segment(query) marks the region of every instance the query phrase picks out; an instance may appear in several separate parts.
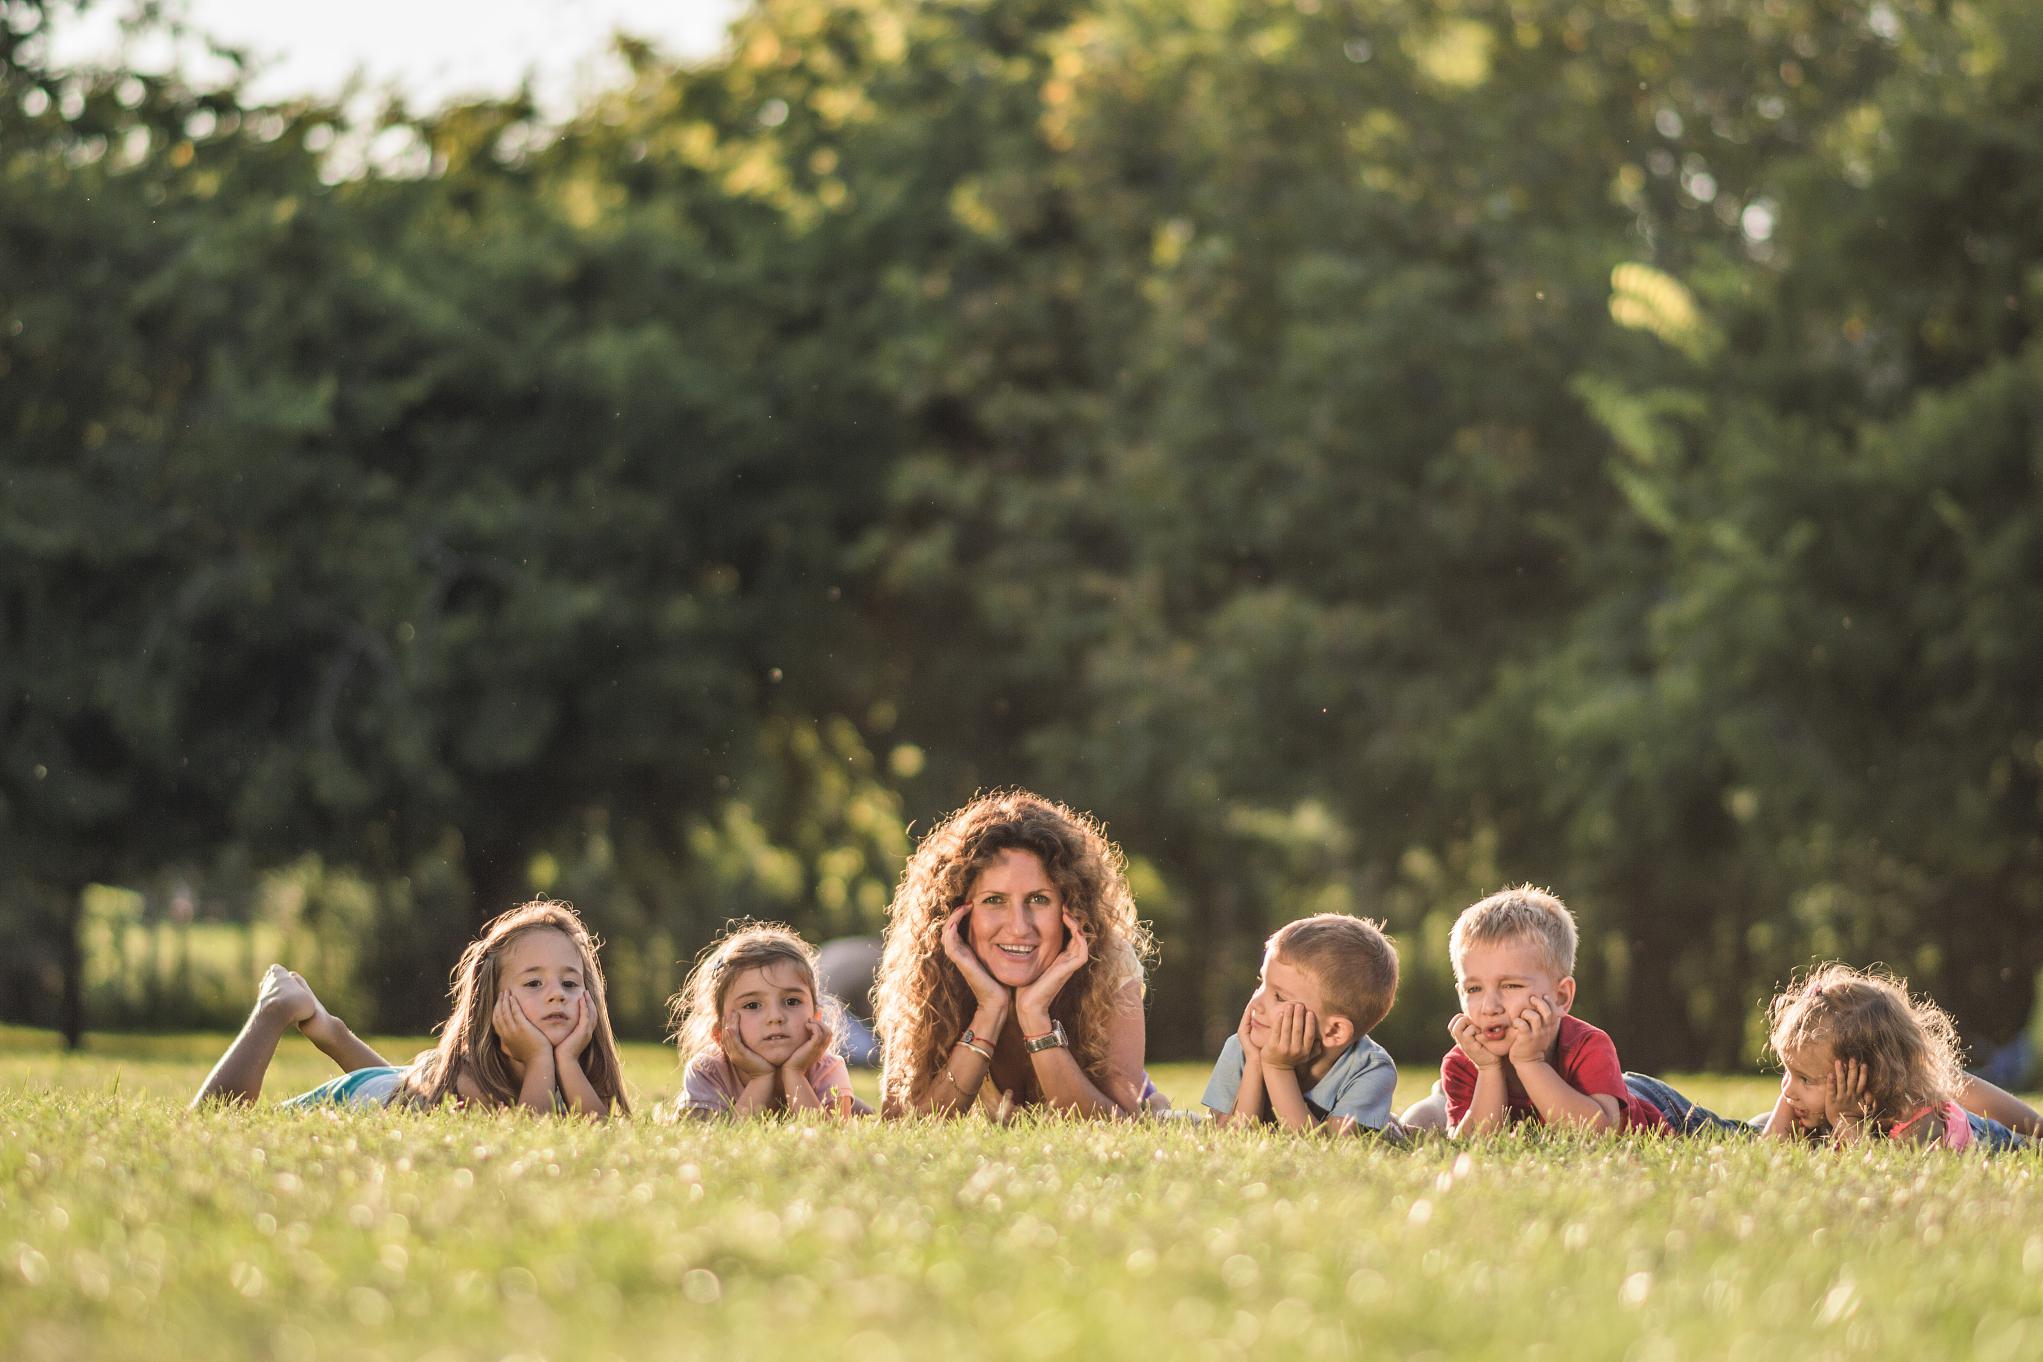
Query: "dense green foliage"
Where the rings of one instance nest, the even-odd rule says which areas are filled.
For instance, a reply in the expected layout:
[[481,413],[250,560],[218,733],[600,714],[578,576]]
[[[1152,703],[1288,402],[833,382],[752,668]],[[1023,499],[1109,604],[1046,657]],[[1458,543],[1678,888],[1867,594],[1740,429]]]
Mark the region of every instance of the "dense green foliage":
[[[2043,1264],[2036,1154],[1981,1159],[1886,1148],[1847,1155],[1747,1141],[1515,1139],[1397,1149],[1163,1123],[1081,1124],[591,1124],[457,1113],[290,1113],[268,1106],[187,1116],[137,1072],[168,1073],[148,1042],[69,1057],[11,1054],[0,1032],[0,1306],[12,1351],[35,1359],[278,1358],[687,1358],[757,1354],[769,1339],[808,1358],[1125,1356],[1350,1358],[1359,1355],[1611,1359],[1780,1354],[1816,1359],[2030,1358],[2038,1346],[2036,1274]],[[204,1065],[187,1053],[177,1076],[188,1089]]]
[[1319,906],[1385,915],[1405,949],[1407,989],[1382,1036],[1398,1054],[1438,1052],[1450,914],[1501,881],[1551,883],[1583,919],[1583,1006],[1641,1067],[1749,1060],[1756,999],[1815,954],[1898,964],[1989,1041],[2021,1029],[2043,961],[2043,520],[2043,18],[2028,0],[1210,0],[759,0],[720,59],[684,68],[636,51],[632,80],[553,128],[517,99],[353,129],[326,107],[245,108],[235,90],[40,65],[41,4],[0,4],[0,833],[8,844],[0,910],[36,948],[8,957],[14,1013],[47,1019],[76,979],[84,885],[203,883],[209,913],[290,912],[361,942],[349,969],[385,1026],[428,1020],[438,976],[478,916],[535,887],[575,896],[648,982],[733,912],[774,913],[818,934],[876,925],[911,819],[924,824],[984,783],[1024,782],[1098,812],[1127,847],[1165,947],[1153,993],[1155,1047],[1192,1054],[1230,1028],[1270,925]]

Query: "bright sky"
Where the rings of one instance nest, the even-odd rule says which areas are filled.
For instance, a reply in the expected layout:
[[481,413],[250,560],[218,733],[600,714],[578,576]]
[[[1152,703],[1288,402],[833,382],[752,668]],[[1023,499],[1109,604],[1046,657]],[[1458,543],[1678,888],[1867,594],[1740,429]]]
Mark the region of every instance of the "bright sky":
[[[335,93],[355,74],[374,87],[397,85],[418,109],[434,107],[455,97],[508,92],[529,75],[545,109],[564,113],[579,92],[601,84],[616,70],[605,58],[612,34],[624,30],[684,59],[716,53],[743,0],[354,0],[330,7],[297,0],[184,0],[180,10],[193,27],[254,57],[253,98],[263,100]],[[82,15],[60,13],[51,40],[56,64],[109,59],[120,51],[119,0],[101,0]],[[129,53],[138,66],[162,68],[172,55],[158,44]]]

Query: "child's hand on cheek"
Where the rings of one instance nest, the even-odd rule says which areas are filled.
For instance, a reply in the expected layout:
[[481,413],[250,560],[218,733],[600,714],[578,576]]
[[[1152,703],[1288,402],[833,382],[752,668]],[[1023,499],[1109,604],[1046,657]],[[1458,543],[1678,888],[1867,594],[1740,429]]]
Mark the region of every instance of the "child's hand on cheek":
[[1512,1026],[1509,1057],[1514,1065],[1544,1063],[1551,1052],[1558,1032],[1561,1011],[1546,995],[1536,995],[1530,999]]
[[1482,1041],[1482,1029],[1464,1013],[1457,1013],[1448,1026],[1451,1036],[1462,1053],[1479,1069],[1486,1069],[1503,1063],[1502,1058],[1486,1048]]
[[1261,1062],[1266,1069],[1294,1069],[1311,1061],[1320,1052],[1318,1019],[1300,1003],[1293,1002],[1282,1007],[1261,1048]]
[[595,1012],[588,995],[584,993],[578,998],[576,1020],[572,1031],[555,1048],[556,1062],[577,1062],[586,1050],[593,1036],[595,1028]]
[[1867,1113],[1866,1101],[1868,1082],[1865,1067],[1858,1060],[1835,1060],[1826,1079],[1824,1093],[1824,1114],[1834,1135],[1842,1141],[1855,1138]]
[[790,1056],[781,1067],[786,1072],[797,1075],[805,1074],[824,1054],[833,1040],[832,1032],[819,1018],[812,1018],[805,1023],[807,1038]]
[[1259,1064],[1261,1047],[1253,1035],[1252,1019],[1254,1010],[1254,1002],[1253,998],[1245,1008],[1238,1026],[1237,1035],[1243,1051],[1245,1062],[1249,1064]]
[[734,1010],[725,1016],[718,1038],[728,1060],[738,1075],[747,1081],[774,1073],[774,1067],[744,1043],[739,1029],[737,1012]]
[[500,993],[492,1013],[492,1027],[515,1072],[521,1076],[534,1061],[551,1052],[552,1047],[544,1033],[525,1013],[509,991]]

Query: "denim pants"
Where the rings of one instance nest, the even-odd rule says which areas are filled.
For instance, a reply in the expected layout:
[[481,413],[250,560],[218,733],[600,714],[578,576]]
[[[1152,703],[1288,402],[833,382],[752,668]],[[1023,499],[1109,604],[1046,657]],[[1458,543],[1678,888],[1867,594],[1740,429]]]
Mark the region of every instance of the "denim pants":
[[1755,1126],[1745,1121],[1723,1116],[1696,1105],[1663,1081],[1650,1075],[1626,1072],[1623,1077],[1632,1096],[1659,1110],[1665,1117],[1672,1132],[1681,1135],[1716,1133],[1755,1134]]

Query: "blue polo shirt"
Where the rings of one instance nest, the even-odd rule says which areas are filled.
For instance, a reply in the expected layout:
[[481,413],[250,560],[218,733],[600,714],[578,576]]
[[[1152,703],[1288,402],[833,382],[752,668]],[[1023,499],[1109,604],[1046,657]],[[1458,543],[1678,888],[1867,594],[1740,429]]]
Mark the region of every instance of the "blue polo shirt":
[[[1318,1083],[1303,1094],[1308,1108],[1320,1121],[1339,1116],[1352,1117],[1359,1125],[1380,1130],[1388,1123],[1397,1076],[1396,1064],[1381,1046],[1364,1034],[1348,1047]],[[1206,1107],[1222,1114],[1233,1110],[1246,1064],[1239,1035],[1230,1035],[1218,1059],[1201,1100]]]

